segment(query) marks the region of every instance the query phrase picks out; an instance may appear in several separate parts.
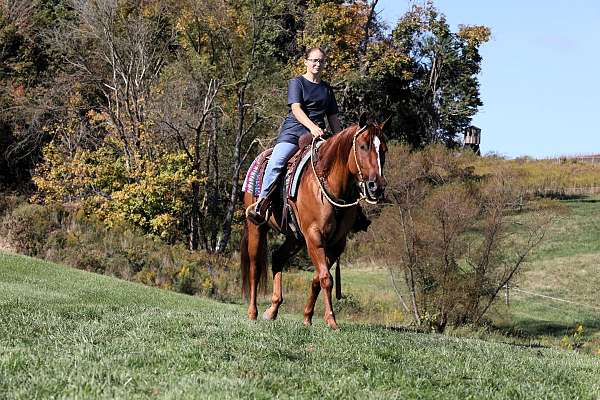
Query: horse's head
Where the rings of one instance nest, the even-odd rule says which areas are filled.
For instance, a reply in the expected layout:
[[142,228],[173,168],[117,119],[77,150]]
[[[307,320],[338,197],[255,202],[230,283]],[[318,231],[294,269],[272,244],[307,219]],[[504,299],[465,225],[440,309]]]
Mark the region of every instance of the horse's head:
[[383,132],[385,122],[382,124],[359,123],[354,134],[352,151],[353,153],[348,160],[348,166],[351,172],[356,178],[362,193],[369,200],[375,202],[383,198],[385,188],[387,184],[383,171],[387,149],[386,141]]

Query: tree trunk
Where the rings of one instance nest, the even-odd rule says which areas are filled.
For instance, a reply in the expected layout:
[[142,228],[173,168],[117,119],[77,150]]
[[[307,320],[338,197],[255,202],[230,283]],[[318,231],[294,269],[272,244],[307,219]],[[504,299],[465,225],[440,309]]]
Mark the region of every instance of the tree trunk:
[[231,226],[236,205],[238,201],[239,191],[239,174],[241,166],[241,148],[244,136],[246,132],[244,127],[246,112],[244,105],[246,83],[238,91],[238,99],[237,103],[238,111],[238,124],[237,128],[233,159],[233,171],[230,180],[230,184],[231,190],[226,209],[222,226],[222,235],[216,249],[216,253],[222,253],[226,248],[231,236]]
[[189,246],[190,250],[194,251],[198,249],[199,241],[199,226],[198,228],[199,220],[199,184],[196,182],[192,182],[192,200],[190,220],[190,227]]
[[218,173],[218,157],[217,134],[217,124],[216,117],[214,114],[211,119],[210,140],[211,146],[209,146],[209,155],[208,153],[209,162],[212,163],[212,167],[210,171],[209,180],[211,184],[208,194],[209,205],[213,223],[211,225],[210,239],[211,249],[216,250],[217,249],[218,229],[219,202],[220,198],[218,191],[220,185]]
[[228,201],[222,226],[222,235],[216,249],[216,253],[222,253],[226,248],[231,236],[231,226],[236,205],[238,201],[239,191],[239,174],[241,166],[240,158],[241,136],[238,136],[234,152],[234,158],[236,162],[230,181],[231,189],[230,195]]

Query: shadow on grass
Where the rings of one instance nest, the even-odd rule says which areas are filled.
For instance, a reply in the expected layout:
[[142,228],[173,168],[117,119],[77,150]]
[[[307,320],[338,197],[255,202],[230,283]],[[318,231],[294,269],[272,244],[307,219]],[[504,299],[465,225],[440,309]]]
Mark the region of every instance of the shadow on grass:
[[600,203],[600,199],[594,199],[585,197],[577,196],[573,196],[565,198],[560,200],[565,200],[568,204],[569,202],[582,203],[592,203],[592,204],[596,203]]
[[544,193],[538,194],[538,197],[543,198],[556,200],[567,201],[583,201],[587,196],[588,195],[574,194],[568,194],[557,192],[547,192],[549,193]]
[[577,324],[581,324],[584,328],[587,335],[594,335],[600,332],[600,319],[588,318],[584,318],[576,322],[561,322],[544,320],[526,319],[522,319],[509,326],[496,326],[495,328],[504,335],[522,338],[551,337],[560,338],[566,335],[568,336],[572,334]]
[[[518,348],[537,349],[543,349],[551,347],[538,342],[536,337],[530,336],[521,332],[516,332],[507,328],[503,329],[501,328],[488,326],[488,335],[475,337],[483,342],[500,343]],[[383,331],[398,333],[423,334],[428,335],[439,335],[435,333],[422,328],[397,326],[388,326],[377,324],[358,324],[353,327],[359,330],[363,329],[371,331],[374,329],[379,329]],[[442,336],[462,338],[475,338],[467,334],[462,335],[442,334]]]
[[[568,323],[558,323],[555,321],[533,320],[521,320],[514,326],[518,329],[530,335],[539,336],[550,336],[561,337],[565,335],[571,334],[576,324]],[[592,334],[600,332],[600,320],[596,319],[584,319],[578,322],[578,323],[584,326],[585,329],[588,334]]]

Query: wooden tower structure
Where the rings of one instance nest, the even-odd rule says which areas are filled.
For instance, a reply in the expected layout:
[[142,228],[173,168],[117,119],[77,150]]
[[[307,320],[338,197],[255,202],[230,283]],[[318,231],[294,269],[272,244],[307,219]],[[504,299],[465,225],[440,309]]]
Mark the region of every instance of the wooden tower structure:
[[481,129],[477,127],[473,126],[469,126],[464,133],[464,147],[472,149],[475,154],[480,155]]

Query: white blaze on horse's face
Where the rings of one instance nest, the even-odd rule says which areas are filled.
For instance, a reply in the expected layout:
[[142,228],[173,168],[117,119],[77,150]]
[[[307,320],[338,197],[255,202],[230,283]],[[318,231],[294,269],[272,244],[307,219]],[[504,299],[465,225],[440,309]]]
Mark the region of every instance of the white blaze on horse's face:
[[380,147],[381,143],[380,139],[376,136],[375,135],[373,142],[373,144],[375,148],[377,156],[377,160],[379,172],[379,176],[382,176],[382,169],[380,157]]

